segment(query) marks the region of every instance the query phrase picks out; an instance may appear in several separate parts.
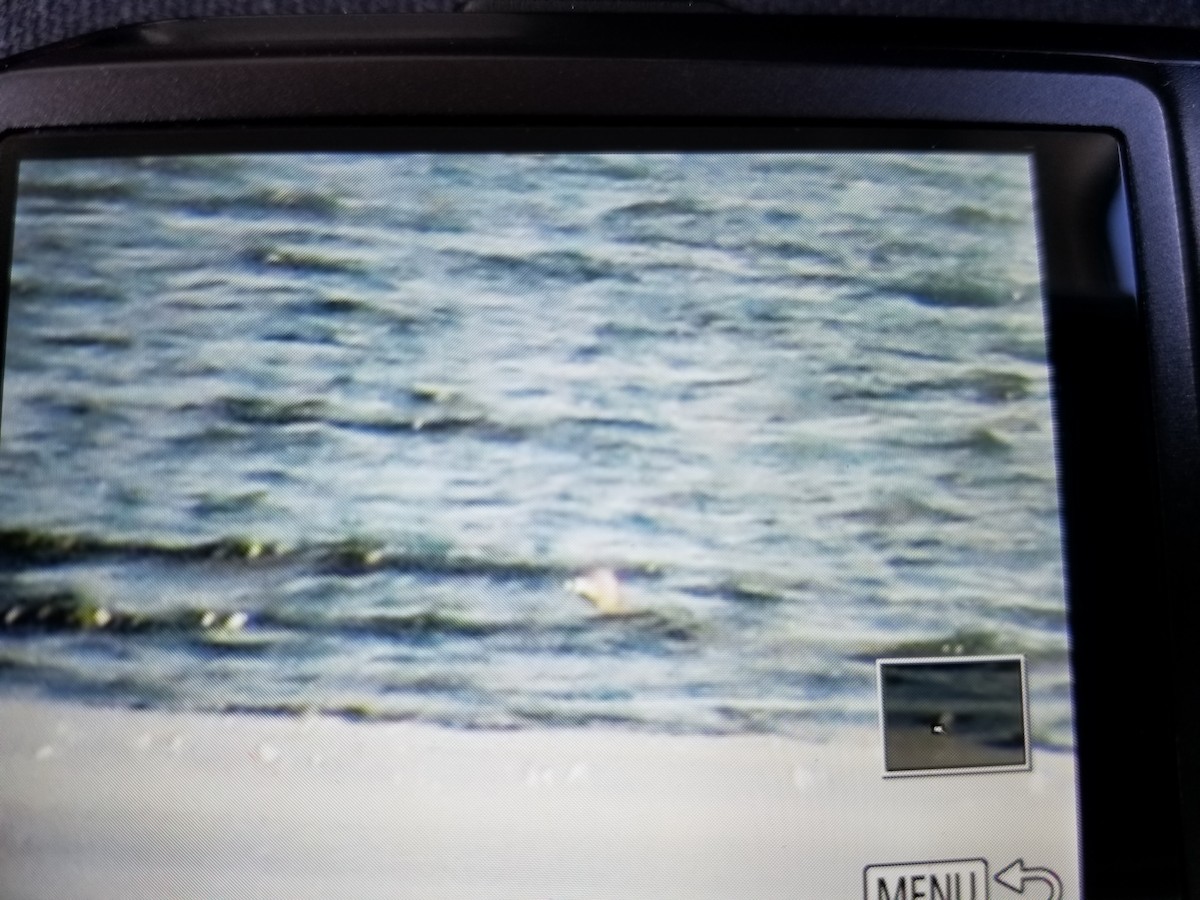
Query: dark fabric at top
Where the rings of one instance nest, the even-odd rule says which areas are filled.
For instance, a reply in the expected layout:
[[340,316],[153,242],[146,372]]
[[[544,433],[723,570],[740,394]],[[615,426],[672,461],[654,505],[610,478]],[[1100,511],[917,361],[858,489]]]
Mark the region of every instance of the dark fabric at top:
[[[346,15],[359,14],[482,11],[522,8],[521,0],[0,0],[0,59],[107,28],[167,19],[259,15]],[[1180,28],[1200,28],[1200,0],[1093,0],[1089,3],[1078,0],[950,0],[707,0],[693,4],[685,0],[652,3],[658,11],[664,6],[711,10],[716,6],[739,12],[799,15],[892,16],[920,19],[927,18],[1024,22],[1162,26]],[[536,0],[535,5],[540,12],[556,5],[554,0]],[[564,13],[582,4],[560,0]],[[638,0],[622,6],[638,6]]]

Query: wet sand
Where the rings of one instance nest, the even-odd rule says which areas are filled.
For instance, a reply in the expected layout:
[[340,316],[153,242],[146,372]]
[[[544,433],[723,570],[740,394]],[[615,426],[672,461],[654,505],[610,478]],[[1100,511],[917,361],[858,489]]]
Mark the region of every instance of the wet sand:
[[1035,749],[1032,772],[884,779],[877,731],[853,728],[826,744],[763,736],[706,738],[644,735],[613,730],[461,731],[414,725],[97,709],[64,703],[0,700],[0,896],[12,900],[40,898],[473,898],[856,898],[862,891],[866,864],[983,857],[994,873],[1017,858],[1058,871],[1068,896],[1078,896],[1074,843],[1074,757]]
[[954,734],[933,734],[928,727],[922,728],[893,727],[888,730],[885,750],[889,771],[907,776],[924,771],[954,771],[988,766],[1018,769],[1026,767],[1026,750],[1021,744],[997,745]]

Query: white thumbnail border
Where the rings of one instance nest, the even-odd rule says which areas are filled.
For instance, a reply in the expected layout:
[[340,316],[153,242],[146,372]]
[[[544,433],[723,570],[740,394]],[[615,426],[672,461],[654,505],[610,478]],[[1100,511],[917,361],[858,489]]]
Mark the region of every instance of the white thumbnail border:
[[[937,776],[1031,771],[1032,761],[1028,684],[1026,658],[1023,654],[1000,655],[917,657],[888,657],[876,659],[876,679],[879,733],[880,762],[884,779]],[[1010,765],[956,767],[936,769],[888,770],[887,765],[882,673],[884,665],[907,664],[956,664],[986,662],[1014,662],[1019,662],[1025,763]]]

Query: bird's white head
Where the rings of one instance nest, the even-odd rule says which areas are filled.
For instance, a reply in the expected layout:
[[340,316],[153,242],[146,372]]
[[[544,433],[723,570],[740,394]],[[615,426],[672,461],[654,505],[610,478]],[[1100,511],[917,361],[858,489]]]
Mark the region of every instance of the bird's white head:
[[597,568],[564,582],[564,586],[593,604],[601,614],[610,615],[625,613],[628,609],[623,601],[620,583],[615,573],[609,568]]

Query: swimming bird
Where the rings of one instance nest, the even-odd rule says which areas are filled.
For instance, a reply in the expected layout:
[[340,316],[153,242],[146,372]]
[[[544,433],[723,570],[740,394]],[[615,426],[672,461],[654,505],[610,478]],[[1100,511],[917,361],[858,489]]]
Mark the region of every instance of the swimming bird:
[[593,604],[602,615],[620,615],[630,613],[630,609],[624,602],[619,581],[615,573],[610,568],[598,568],[564,582],[564,587],[578,594]]
[[929,723],[932,735],[942,736],[947,735],[951,730],[955,722],[955,716],[953,712],[947,711],[942,711],[932,718]]

